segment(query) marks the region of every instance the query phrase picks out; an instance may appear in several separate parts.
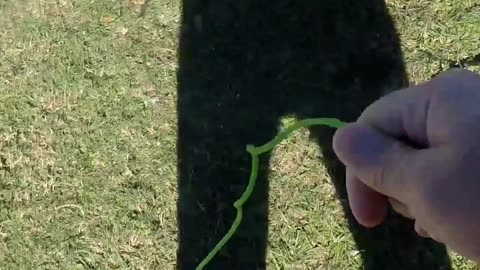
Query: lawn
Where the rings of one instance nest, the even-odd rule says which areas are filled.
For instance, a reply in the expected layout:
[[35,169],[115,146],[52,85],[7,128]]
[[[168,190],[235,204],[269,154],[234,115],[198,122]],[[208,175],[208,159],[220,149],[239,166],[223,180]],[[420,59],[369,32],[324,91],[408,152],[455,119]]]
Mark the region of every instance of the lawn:
[[[316,117],[339,117],[346,121],[354,120],[364,107],[384,93],[412,83],[421,82],[456,65],[480,72],[480,0],[388,0],[386,4],[379,0],[318,1],[308,0],[237,0],[231,1],[177,0],[4,0],[0,2],[0,269],[193,269],[229,228],[235,213],[232,204],[241,194],[248,180],[250,162],[245,143],[263,144],[295,118]],[[416,269],[473,270],[480,268],[432,241],[418,238],[413,232],[410,222],[393,215],[388,224],[374,230],[364,230],[350,218],[342,184],[343,170],[329,148],[332,131],[324,128],[300,131],[277,147],[270,156],[262,158],[260,178],[252,198],[245,208],[245,219],[239,233],[206,269],[337,269],[345,270]]]

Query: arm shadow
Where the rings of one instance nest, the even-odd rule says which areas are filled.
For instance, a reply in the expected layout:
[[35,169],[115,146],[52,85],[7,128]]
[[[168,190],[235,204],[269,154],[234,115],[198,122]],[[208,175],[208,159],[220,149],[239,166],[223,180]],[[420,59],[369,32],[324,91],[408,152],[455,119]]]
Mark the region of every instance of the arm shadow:
[[[235,213],[232,204],[241,194],[246,186],[250,171],[250,157],[245,150],[245,144],[262,144],[275,136],[280,118],[290,113],[302,118],[313,117],[336,117],[346,121],[354,121],[366,106],[387,92],[408,85],[397,33],[383,1],[379,0],[280,0],[276,1],[266,0],[183,0],[179,53],[178,90],[178,203],[179,248],[176,268],[190,270],[196,266],[225,233],[232,223]],[[393,214],[385,225],[373,230],[364,229],[355,222],[349,209],[345,189],[345,169],[336,158],[331,148],[332,130],[324,128],[315,128],[311,130],[323,150],[324,159],[363,261],[363,270],[388,269],[451,269],[445,247],[417,236],[411,222]],[[206,269],[265,269],[268,228],[268,155],[261,158],[261,171],[251,200],[246,204],[244,220],[238,233]]]

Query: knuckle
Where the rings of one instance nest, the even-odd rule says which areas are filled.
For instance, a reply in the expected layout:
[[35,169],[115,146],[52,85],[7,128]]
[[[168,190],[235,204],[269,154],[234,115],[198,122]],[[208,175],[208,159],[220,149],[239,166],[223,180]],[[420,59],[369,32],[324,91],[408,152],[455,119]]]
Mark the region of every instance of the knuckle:
[[381,164],[377,170],[374,173],[372,177],[372,185],[377,188],[382,189],[385,187],[386,187],[386,167],[383,162]]
[[[402,180],[402,175],[406,175],[406,172],[403,172],[405,162],[402,158],[402,152],[405,151],[402,141],[394,141],[387,150],[386,148],[382,155],[381,155],[377,169],[373,174],[372,184],[377,187],[384,189],[390,192],[397,192],[400,190],[392,190],[392,188],[397,188],[396,181],[398,180]],[[397,164],[402,163],[404,164]]]

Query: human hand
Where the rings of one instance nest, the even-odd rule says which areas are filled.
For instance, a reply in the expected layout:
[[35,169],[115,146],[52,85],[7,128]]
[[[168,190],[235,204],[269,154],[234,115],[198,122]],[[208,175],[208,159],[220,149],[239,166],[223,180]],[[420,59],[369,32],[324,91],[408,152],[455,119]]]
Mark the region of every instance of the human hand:
[[421,236],[430,237],[445,244],[450,248],[469,258],[480,262],[480,193],[480,76],[468,71],[456,69],[442,74],[426,83],[392,93],[380,99],[367,108],[355,123],[349,124],[337,131],[334,137],[333,147],[339,158],[347,167],[347,188],[352,211],[358,222],[367,227],[373,227],[382,223],[385,218],[388,203],[400,214],[415,220],[415,229]]

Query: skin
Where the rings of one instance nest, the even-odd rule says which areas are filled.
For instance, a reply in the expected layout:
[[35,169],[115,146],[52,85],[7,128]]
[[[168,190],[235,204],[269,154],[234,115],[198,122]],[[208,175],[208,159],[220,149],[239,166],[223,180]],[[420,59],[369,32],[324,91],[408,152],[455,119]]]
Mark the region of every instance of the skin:
[[395,92],[381,98],[366,109],[355,123],[350,123],[336,132],[333,144],[336,153],[347,169],[347,187],[351,208],[358,222],[367,227],[375,227],[384,221],[388,204],[404,216],[415,220],[415,229],[422,237],[430,237],[468,258],[480,263],[480,235],[477,231],[480,227],[480,174],[480,75],[464,70],[456,69],[441,74],[428,82]]

